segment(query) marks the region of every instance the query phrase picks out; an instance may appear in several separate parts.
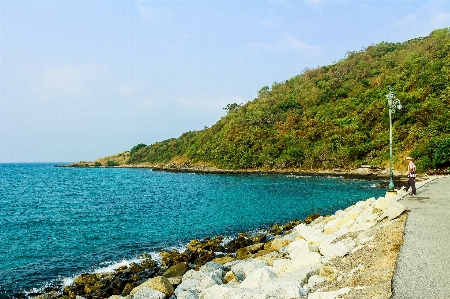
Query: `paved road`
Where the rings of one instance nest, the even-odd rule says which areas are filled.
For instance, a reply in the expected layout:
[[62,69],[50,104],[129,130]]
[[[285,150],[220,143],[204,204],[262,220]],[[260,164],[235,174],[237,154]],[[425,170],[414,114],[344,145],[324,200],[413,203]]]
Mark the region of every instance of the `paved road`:
[[450,298],[450,176],[438,178],[431,182],[417,189],[417,196],[407,196],[398,201],[410,209],[405,227],[404,242],[400,250],[393,279],[393,295],[390,299],[417,298]]

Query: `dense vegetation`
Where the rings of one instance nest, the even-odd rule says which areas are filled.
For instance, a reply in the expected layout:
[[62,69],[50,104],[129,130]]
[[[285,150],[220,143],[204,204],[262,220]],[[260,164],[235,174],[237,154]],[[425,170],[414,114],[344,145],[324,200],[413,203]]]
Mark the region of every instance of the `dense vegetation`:
[[389,123],[386,95],[390,86],[404,108],[393,115],[394,146],[395,162],[400,163],[407,154],[416,158],[419,169],[446,167],[450,165],[450,28],[433,31],[427,38],[418,38],[401,43],[384,42],[370,46],[359,52],[348,52],[345,59],[328,66],[304,70],[302,74],[280,83],[274,83],[270,88],[266,86],[259,91],[256,99],[245,104],[231,104],[226,107],[227,114],[214,125],[201,131],[187,132],[179,137],[149,145],[139,144],[130,151],[129,164],[146,163],[159,164],[174,163],[203,164],[228,169],[281,169],[292,168],[311,169],[345,167],[353,167],[359,164],[385,165],[389,159]]

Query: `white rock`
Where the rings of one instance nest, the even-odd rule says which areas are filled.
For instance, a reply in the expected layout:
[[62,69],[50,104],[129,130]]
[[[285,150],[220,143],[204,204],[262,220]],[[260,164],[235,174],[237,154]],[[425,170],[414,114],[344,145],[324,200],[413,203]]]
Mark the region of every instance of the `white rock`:
[[273,250],[278,251],[290,244],[293,240],[289,238],[276,237],[276,238],[271,241],[270,245],[270,249]]
[[133,295],[133,299],[165,299],[166,297],[167,296],[163,293],[159,291],[151,289],[151,288],[144,287],[140,289]]
[[348,228],[352,226],[356,220],[363,210],[363,208],[359,206],[354,208],[353,206],[338,214],[340,216],[334,215],[337,216],[324,225],[324,234],[337,234],[341,236],[349,231]]
[[323,229],[323,225],[321,225],[321,223],[324,219],[324,217],[323,216],[319,216],[319,217],[314,220],[314,221],[310,223],[310,226],[322,226]]
[[327,278],[319,275],[312,275],[308,280],[308,286],[310,290],[318,284],[323,282],[327,280]]
[[207,288],[208,288],[214,285],[220,285],[223,283],[222,280],[222,270],[217,270],[209,273],[196,284],[195,289],[196,290],[200,292]]
[[[199,298],[202,299],[220,299],[251,298],[252,292],[247,291],[249,290],[235,288],[227,285],[215,285],[205,290],[200,294]],[[247,294],[247,297],[243,297],[239,295],[246,294]]]
[[376,201],[372,203],[373,208],[375,208],[379,210],[383,211],[388,207],[389,203],[389,198],[383,197],[381,197],[376,200]]
[[196,271],[192,269],[188,271],[183,275],[183,282],[186,279],[193,279],[200,280],[204,277],[204,273],[199,271]]
[[221,264],[214,262],[211,261],[200,267],[199,271],[202,272],[211,272],[219,270],[223,270],[223,266]]
[[[305,273],[305,276],[312,272],[316,271],[318,269],[322,266],[321,261],[321,255],[316,252],[309,252],[309,253],[297,256],[290,260],[288,260],[284,263],[280,263],[276,265],[274,260],[274,269],[276,274],[280,276],[284,275],[291,272],[297,271]],[[307,277],[302,277],[303,279]]]
[[180,285],[179,284],[175,290],[175,294],[178,298],[179,294],[180,293],[186,291],[191,291],[195,290],[196,285],[201,281],[197,279],[186,278],[183,276],[182,282]]
[[179,292],[175,292],[176,294],[176,298],[179,299],[197,299],[199,298],[199,294],[195,292],[187,290],[186,290]]
[[248,259],[243,262],[236,264],[231,267],[231,269],[239,279],[239,280],[243,280],[250,274],[254,271],[259,268],[262,268],[268,266],[268,265],[267,261],[263,260],[252,259]]
[[299,282],[297,281],[285,278],[277,278],[266,282],[261,289],[265,294],[265,298],[289,299],[301,297],[305,293]]
[[300,236],[302,236],[305,240],[310,241],[312,238],[313,240],[315,236],[318,235],[320,236],[322,234],[322,230],[320,227],[307,225],[303,223],[298,225],[294,228]]
[[265,268],[261,268],[257,269],[247,276],[244,280],[239,286],[239,288],[258,289],[262,288],[267,281],[274,279],[278,277],[270,268],[271,267],[263,267]]
[[379,220],[383,219],[387,217],[390,220],[394,219],[401,215],[406,209],[403,205],[395,200],[391,199],[387,208],[388,209],[385,209],[383,213],[380,217]]
[[245,260],[236,260],[223,264],[224,269],[225,268],[230,268],[235,265],[241,263],[245,262]]
[[346,287],[348,288],[343,288],[335,291],[325,292],[317,292],[309,294],[308,295],[308,299],[331,299],[340,298],[340,295],[346,294],[346,293],[350,292],[351,288],[350,288]]
[[350,252],[350,248],[342,241],[341,241],[334,243],[322,242],[319,246],[320,253],[328,260],[329,260],[336,257],[341,257],[349,253]]
[[283,248],[279,251],[283,253],[288,253],[291,258],[293,258],[297,256],[308,254],[310,253],[309,247],[307,241],[302,239],[303,240],[298,240],[291,243],[287,246]]
[[377,213],[373,213],[373,209],[370,205],[369,207],[361,213],[355,221],[355,222],[352,228],[352,231],[355,231],[366,230],[370,228],[374,225],[375,225],[377,221],[378,215]]

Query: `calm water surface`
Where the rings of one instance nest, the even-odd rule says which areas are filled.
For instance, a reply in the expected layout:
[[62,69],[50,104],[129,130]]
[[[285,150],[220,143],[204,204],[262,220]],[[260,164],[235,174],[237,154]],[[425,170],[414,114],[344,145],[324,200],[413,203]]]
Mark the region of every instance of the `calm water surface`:
[[163,248],[180,247],[192,239],[221,234],[232,236],[238,232],[256,229],[278,222],[286,222],[295,218],[302,219],[312,213],[330,214],[367,198],[383,196],[386,190],[374,187],[379,181],[346,180],[339,178],[305,177],[281,175],[225,175],[158,172],[144,169],[97,168],[93,169],[65,168],[54,167],[55,164],[0,164],[0,251],[0,297],[6,298],[16,293],[38,290],[48,285],[61,283],[66,279],[87,271],[92,271],[121,261],[134,259],[144,252],[151,253]]

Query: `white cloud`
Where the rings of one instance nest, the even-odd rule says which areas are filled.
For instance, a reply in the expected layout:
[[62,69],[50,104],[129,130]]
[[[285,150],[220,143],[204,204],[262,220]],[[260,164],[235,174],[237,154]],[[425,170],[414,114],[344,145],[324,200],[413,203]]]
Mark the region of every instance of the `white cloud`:
[[281,39],[278,40],[271,43],[259,42],[251,44],[251,48],[256,49],[260,48],[272,51],[305,51],[318,50],[318,48],[307,44],[297,38],[292,36],[289,34],[284,34]]
[[46,68],[40,73],[36,88],[37,94],[46,102],[57,100],[63,97],[82,98],[89,96],[95,86],[102,77],[104,72],[102,67],[92,64],[85,64],[83,65],[61,65],[56,67]]
[[141,4],[137,4],[137,9],[143,21],[148,22],[158,22],[173,18],[174,14],[173,11],[167,8],[158,8],[145,6]]
[[263,25],[270,28],[274,28],[279,27],[282,22],[282,18],[281,18],[277,16],[272,16],[274,17],[269,17],[264,19],[262,22]]
[[127,81],[129,82],[124,82],[119,84],[117,88],[117,92],[122,96],[127,97],[129,97],[133,95],[137,92],[142,88],[142,84],[135,81]]

